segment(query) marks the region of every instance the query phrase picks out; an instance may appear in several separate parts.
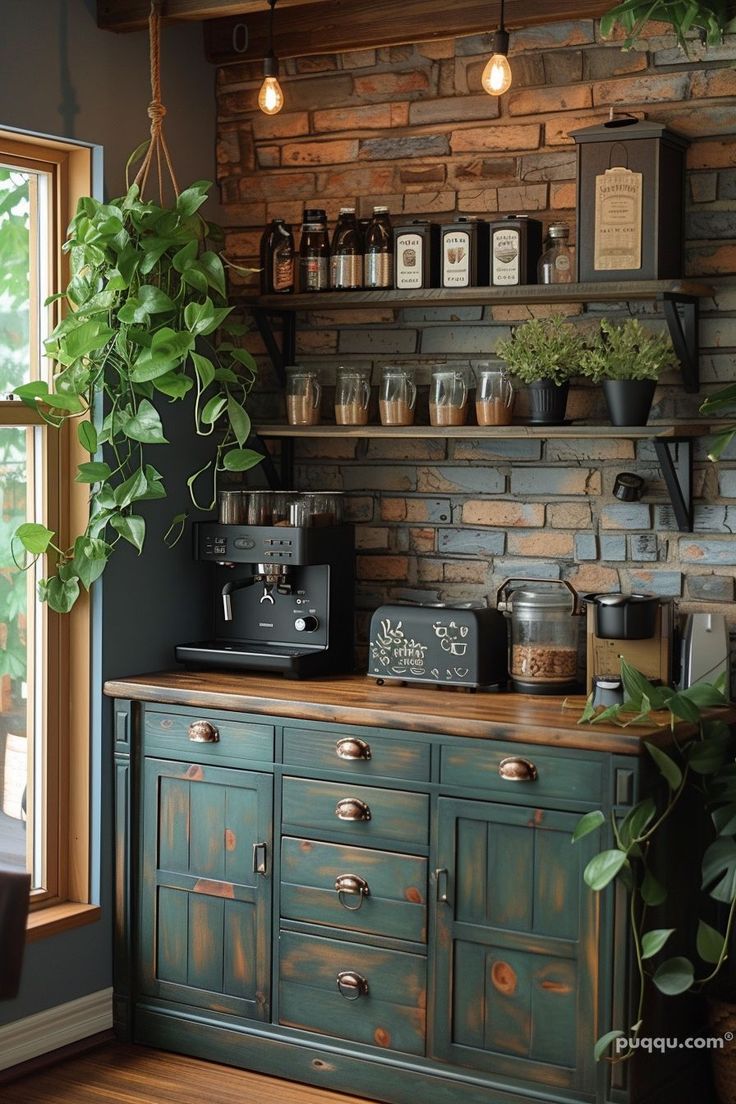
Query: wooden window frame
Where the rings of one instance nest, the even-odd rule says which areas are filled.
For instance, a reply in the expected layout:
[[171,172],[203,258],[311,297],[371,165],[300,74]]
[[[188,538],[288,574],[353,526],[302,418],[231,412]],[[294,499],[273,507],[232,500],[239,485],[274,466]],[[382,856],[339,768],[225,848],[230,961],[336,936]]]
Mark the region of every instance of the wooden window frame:
[[[43,704],[45,733],[45,853],[44,888],[33,893],[27,939],[34,940],[98,918],[101,909],[90,903],[91,889],[90,852],[91,832],[91,625],[89,596],[83,591],[70,614],[59,615],[45,607],[40,630],[44,635],[44,652],[47,664]],[[67,226],[81,197],[92,194],[94,148],[0,129],[0,162],[48,174],[52,191],[51,222],[47,261],[51,293],[64,289],[69,279],[69,259],[61,250]],[[88,488],[73,481],[77,465],[88,458],[79,444],[72,424],[66,424],[58,431],[49,426],[44,435],[41,490],[46,524],[57,533],[61,548],[69,546],[74,534],[83,531],[88,515]],[[15,401],[0,402],[0,425],[42,426],[39,416]],[[52,325],[62,316],[61,300],[52,305]]]

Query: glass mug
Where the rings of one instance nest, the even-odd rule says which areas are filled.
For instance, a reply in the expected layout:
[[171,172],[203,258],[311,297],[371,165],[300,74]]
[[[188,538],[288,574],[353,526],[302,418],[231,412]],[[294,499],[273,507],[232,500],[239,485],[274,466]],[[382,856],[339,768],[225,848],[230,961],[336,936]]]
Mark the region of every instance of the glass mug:
[[370,394],[370,384],[368,372],[352,369],[338,368],[337,375],[335,397],[335,417],[337,425],[366,425],[368,421]]
[[298,368],[288,368],[287,372],[286,395],[287,421],[292,425],[319,425],[320,414],[321,386],[316,372]]
[[465,425],[468,399],[468,388],[464,371],[442,368],[432,370],[429,401],[430,424],[434,426],[460,426]]
[[417,392],[412,369],[387,366],[383,369],[379,393],[379,407],[381,424],[388,426],[413,426]]
[[475,364],[476,384],[475,407],[478,426],[507,425],[512,422],[514,391],[508,378],[502,370],[487,363]]

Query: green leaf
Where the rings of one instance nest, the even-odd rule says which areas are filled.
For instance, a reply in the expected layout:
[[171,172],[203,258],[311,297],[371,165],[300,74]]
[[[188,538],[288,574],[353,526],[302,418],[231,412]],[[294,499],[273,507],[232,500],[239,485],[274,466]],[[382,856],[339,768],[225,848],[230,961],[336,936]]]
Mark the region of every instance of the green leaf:
[[110,478],[112,472],[110,466],[105,462],[88,462],[79,464],[75,481],[79,483],[91,483],[102,482]]
[[37,405],[36,399],[46,397],[48,393],[48,385],[46,381],[37,380],[16,387],[13,392],[28,406],[35,409]]
[[221,395],[216,395],[207,402],[201,413],[201,419],[204,424],[214,424],[222,413],[226,406],[227,400],[225,396]]
[[122,537],[136,548],[139,553],[141,552],[145,538],[145,521],[142,517],[135,515],[118,515],[111,518],[111,524]]
[[732,802],[714,810],[712,814],[713,823],[719,835],[732,835],[736,833],[736,803]]
[[653,977],[654,984],[663,994],[671,996],[678,995],[685,992],[692,986],[694,979],[694,971],[692,963],[685,957],[678,956],[666,961],[659,966]]
[[731,838],[718,838],[708,846],[703,857],[702,866],[702,887],[708,890],[711,897],[718,901],[728,904],[732,903],[736,897],[736,842]]
[[263,455],[253,450],[245,449],[232,449],[225,454],[223,461],[223,466],[226,470],[233,471],[244,471],[253,468],[263,460]]
[[176,305],[170,297],[161,289],[151,284],[142,284],[138,291],[138,299],[141,304],[149,315],[174,311],[176,310]]
[[635,805],[626,815],[619,826],[619,835],[623,844],[627,848],[644,833],[656,814],[656,804],[650,797]]
[[161,420],[157,410],[147,399],[142,399],[138,407],[137,413],[126,422],[123,429],[124,434],[129,438],[147,444],[164,444],[168,443],[164,435]]
[[647,741],[644,741],[645,746],[671,790],[677,790],[682,782],[682,772],[672,758],[659,748]]
[[49,393],[43,397],[42,401],[47,405],[55,409],[63,410],[72,413],[79,413],[84,409],[84,405],[76,395],[70,394]]
[[665,700],[662,689],[655,686],[647,680],[645,676],[633,667],[622,657],[620,662],[621,666],[621,674],[626,698],[633,704],[634,708],[640,710],[642,706],[642,699],[646,699],[649,703],[651,708],[656,709],[663,708]]
[[67,613],[71,610],[79,595],[79,580],[73,576],[63,580],[58,576],[54,576],[49,579],[40,581],[38,587],[39,599],[43,602],[47,602],[51,609],[59,613]]
[[175,253],[173,257],[172,262],[174,269],[181,274],[194,263],[196,263],[198,252],[198,241],[192,240]]
[[191,358],[200,381],[201,389],[204,390],[215,380],[215,368],[210,359],[195,352],[191,352]]
[[176,202],[176,208],[183,216],[189,216],[195,213],[208,199],[208,191],[210,184],[206,182],[201,182],[191,186],[178,195]]
[[163,376],[159,377],[153,381],[153,385],[157,390],[173,399],[178,400],[184,398],[189,391],[194,387],[193,381],[187,376],[178,372],[170,372]]
[[717,930],[701,919],[698,926],[696,941],[697,950],[698,954],[703,961],[716,965],[720,961],[726,938]]
[[595,891],[601,891],[614,879],[628,862],[626,853],[618,849],[611,849],[602,852],[592,858],[587,865],[584,871],[584,880],[588,886]]
[[33,555],[39,555],[45,553],[54,535],[53,531],[38,523],[23,523],[16,529],[14,535],[21,543],[26,550]]
[[199,266],[196,262],[189,265],[185,270],[182,275],[183,282],[201,294],[206,294],[208,286],[207,279],[204,273],[200,270]]
[[683,693],[674,693],[669,698],[667,702],[667,707],[674,715],[680,719],[690,723],[697,724],[700,718],[700,710],[697,705],[693,702]]
[[251,421],[250,417],[244,408],[237,401],[232,395],[228,394],[227,405],[227,414],[234,434],[241,449],[250,435],[251,425]]
[[643,900],[649,906],[655,907],[663,903],[667,897],[667,890],[647,868],[640,889],[640,893]]
[[210,298],[206,298],[203,303],[189,302],[184,309],[184,320],[187,327],[190,332],[195,335],[204,334],[211,331],[210,327],[214,316],[214,306]]
[[596,830],[605,823],[606,818],[601,811],[597,810],[585,814],[578,822],[571,838],[573,843],[578,841]]
[[648,932],[643,934],[641,938],[641,955],[642,959],[647,959],[652,957],[658,953],[664,946],[676,929],[653,929]]
[[209,285],[224,299],[226,298],[226,285],[224,269],[221,259],[215,252],[207,251],[200,255],[199,260],[200,267],[206,276]]
[[74,558],[72,562],[73,569],[84,587],[88,590],[94,581],[103,573],[109,556],[113,548],[103,540],[85,536],[81,536],[76,539],[74,546]]
[[85,450],[91,454],[96,453],[98,446],[97,432],[91,422],[87,421],[83,421],[77,424],[77,435],[79,443]]
[[154,379],[171,371],[184,359],[194,344],[194,337],[186,331],[177,332],[168,327],[163,327],[153,335],[150,348],[143,348],[131,372],[131,377],[136,383]]
[[64,343],[64,349],[66,356],[73,360],[77,359],[101,348],[115,336],[115,331],[98,319],[92,319],[67,334]]
[[714,734],[692,744],[688,752],[688,763],[692,770],[701,775],[715,774],[727,761],[731,753],[733,739],[727,730],[725,733]]
[[598,1039],[594,1047],[594,1059],[596,1062],[600,1060],[613,1042],[617,1039],[624,1037],[625,1033],[621,1029],[616,1029],[608,1032]]
[[133,502],[144,499],[148,491],[148,480],[143,470],[139,470],[115,488],[113,503],[118,509],[123,509]]
[[188,517],[187,513],[180,513],[174,516],[168,529],[162,539],[168,548],[172,548],[176,545],[183,535]]
[[232,358],[248,369],[250,369],[253,374],[257,374],[257,364],[253,356],[247,350],[239,348],[231,350],[230,354]]

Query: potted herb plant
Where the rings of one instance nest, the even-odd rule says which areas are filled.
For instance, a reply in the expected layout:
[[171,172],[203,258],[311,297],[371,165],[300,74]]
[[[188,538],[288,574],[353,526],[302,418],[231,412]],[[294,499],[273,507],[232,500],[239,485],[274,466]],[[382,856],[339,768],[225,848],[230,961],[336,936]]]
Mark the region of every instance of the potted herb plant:
[[559,314],[545,319],[533,319],[515,328],[510,338],[499,343],[495,354],[507,364],[511,373],[527,387],[529,396],[529,420],[532,424],[551,425],[564,423],[570,378],[578,373],[584,343],[579,331]]
[[669,334],[651,332],[644,329],[638,319],[630,319],[619,325],[604,318],[583,353],[580,363],[580,373],[596,383],[601,383],[611,422],[613,426],[638,426],[647,424],[657,381],[663,371],[679,364]]
[[[622,659],[621,668],[625,702],[597,712],[589,699],[580,722],[612,722],[627,726],[639,723],[669,727],[680,720],[689,727],[666,748],[644,740],[645,748],[661,778],[661,788],[633,806],[622,819],[614,817],[608,824],[611,845],[588,861],[583,878],[594,893],[618,883],[628,894],[630,925],[639,980],[632,1002],[632,1025],[616,1024],[596,1042],[595,1057],[600,1060],[618,1040],[637,1040],[647,1032],[648,992],[651,987],[672,998],[689,991],[699,992],[716,978],[723,978],[732,943],[736,913],[736,770],[733,733],[717,709],[729,705],[721,683],[697,683],[682,691],[654,685]],[[681,931],[681,897],[692,890],[682,863],[673,861],[666,832],[675,808],[685,804],[690,833],[702,873],[698,926],[691,932]],[[711,1050],[720,1104],[736,1104],[736,1049]],[[736,1024],[736,1002],[711,1001],[711,1028],[728,1039]],[[604,827],[608,820],[600,810],[583,815],[573,835],[573,843]],[[625,1045],[614,1061],[632,1058],[634,1051]],[[697,827],[698,811],[706,829],[701,836]]]

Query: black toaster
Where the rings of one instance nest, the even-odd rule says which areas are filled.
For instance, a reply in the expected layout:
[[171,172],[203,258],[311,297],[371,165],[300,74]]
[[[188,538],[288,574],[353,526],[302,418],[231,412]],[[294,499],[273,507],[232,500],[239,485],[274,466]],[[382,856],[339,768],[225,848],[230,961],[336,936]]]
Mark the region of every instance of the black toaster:
[[378,607],[371,619],[368,675],[379,680],[479,688],[504,686],[507,678],[507,637],[506,618],[498,610],[468,605],[429,605],[390,604]]

